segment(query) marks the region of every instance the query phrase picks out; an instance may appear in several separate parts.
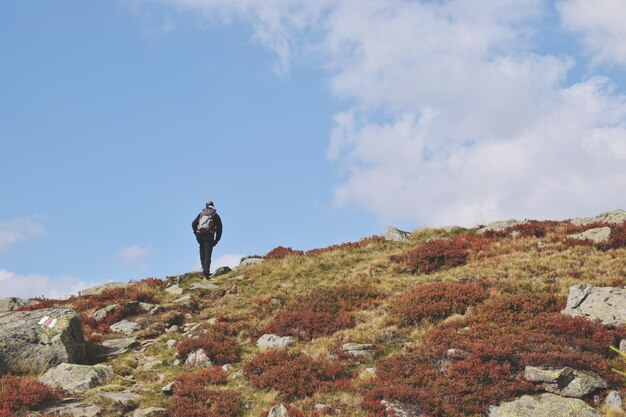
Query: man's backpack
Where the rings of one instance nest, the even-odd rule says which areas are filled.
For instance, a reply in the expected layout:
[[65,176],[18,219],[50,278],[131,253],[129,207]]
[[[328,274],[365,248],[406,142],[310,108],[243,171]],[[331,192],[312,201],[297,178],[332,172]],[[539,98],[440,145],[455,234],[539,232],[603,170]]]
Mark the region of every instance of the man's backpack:
[[215,210],[204,209],[201,214],[198,226],[197,231],[203,233],[215,233],[216,223],[215,218],[216,212]]

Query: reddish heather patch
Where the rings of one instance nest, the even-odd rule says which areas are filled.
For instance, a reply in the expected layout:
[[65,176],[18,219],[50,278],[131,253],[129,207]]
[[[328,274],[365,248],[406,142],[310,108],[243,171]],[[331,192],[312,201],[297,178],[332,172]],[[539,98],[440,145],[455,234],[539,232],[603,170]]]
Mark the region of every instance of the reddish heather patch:
[[278,246],[266,254],[264,258],[269,260],[276,259],[282,259],[288,256],[297,255],[301,255],[305,253],[299,250],[295,250],[289,247]]
[[302,398],[331,388],[339,382],[344,382],[351,377],[350,373],[339,364],[331,361],[320,359],[314,359],[300,352],[289,352],[285,350],[271,350],[257,356],[244,366],[244,371],[250,383],[258,389],[275,389],[286,399]]
[[469,306],[477,305],[487,298],[487,285],[482,281],[474,281],[472,282],[437,282],[418,285],[394,298],[390,301],[390,315],[392,322],[402,326],[410,326],[418,324],[423,320],[438,321],[455,314],[463,314]]
[[52,404],[60,400],[61,396],[60,391],[50,388],[31,377],[18,377],[8,374],[0,377],[0,415],[10,416],[15,412],[21,412],[38,409]]
[[390,258],[394,261],[403,264],[407,267],[409,271],[416,274],[433,272],[446,267],[453,267],[465,264],[472,252],[479,252],[485,248],[493,242],[493,238],[468,234],[463,234],[454,237],[422,242],[413,249],[399,255],[395,255]]
[[215,364],[223,364],[237,362],[239,359],[239,346],[236,339],[232,335],[229,326],[225,325],[216,325],[208,328],[206,334],[202,334],[196,339],[190,338],[186,339],[179,343],[177,351],[178,357],[185,361],[187,355],[200,349],[203,349],[208,358]]
[[337,331],[355,326],[353,312],[370,306],[377,302],[381,295],[379,291],[368,285],[355,285],[353,286],[342,286],[321,288],[305,296],[299,297],[278,313],[272,322],[258,333],[272,333],[281,336],[293,336],[300,340],[306,341],[315,338],[332,334]]

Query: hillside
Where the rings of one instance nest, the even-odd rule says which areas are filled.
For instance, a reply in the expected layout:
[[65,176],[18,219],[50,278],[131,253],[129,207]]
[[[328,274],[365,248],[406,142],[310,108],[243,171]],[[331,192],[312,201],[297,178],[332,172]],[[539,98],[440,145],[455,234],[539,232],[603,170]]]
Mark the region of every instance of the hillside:
[[[51,331],[74,319],[52,323],[58,313],[78,315],[87,345],[80,359],[60,361],[58,351],[44,367],[23,355],[21,364],[13,366],[10,341],[0,339],[0,370],[9,371],[0,381],[0,416],[55,413],[72,415],[205,417],[262,416],[284,416],[487,416],[491,406],[505,405],[491,410],[491,416],[561,415],[565,416],[624,415],[618,403],[626,387],[617,370],[626,369],[620,355],[613,350],[626,335],[626,222],[626,212],[617,211],[572,221],[508,221],[471,229],[451,227],[382,236],[305,252],[285,247],[276,248],[262,258],[246,258],[239,267],[204,281],[198,272],[161,280],[153,278],[94,290],[66,300],[4,301],[0,306],[0,332],[7,336],[9,325],[23,319]],[[43,382],[64,385],[65,391],[49,390],[35,381],[44,373]],[[48,335],[50,341],[39,345],[68,344],[66,336]],[[81,362],[85,366],[71,372],[58,362]],[[525,403],[506,404],[521,397]]]

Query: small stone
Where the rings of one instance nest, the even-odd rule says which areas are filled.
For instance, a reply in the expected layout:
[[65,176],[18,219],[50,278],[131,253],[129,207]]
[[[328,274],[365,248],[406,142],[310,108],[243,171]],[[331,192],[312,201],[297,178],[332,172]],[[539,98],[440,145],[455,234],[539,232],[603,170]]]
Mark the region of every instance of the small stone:
[[175,300],[173,301],[178,304],[189,303],[191,300],[191,295],[186,295],[184,296],[179,298]]
[[183,293],[183,289],[177,284],[173,284],[165,289],[165,290],[168,294],[175,295],[182,295]]
[[232,370],[232,365],[228,364],[223,364],[225,365],[221,365],[223,366],[221,367],[223,371],[227,373]]
[[290,336],[281,337],[273,334],[265,334],[259,338],[256,343],[257,347],[264,350],[267,349],[280,348],[284,348],[291,345],[295,343],[295,339]]
[[118,309],[119,305],[117,304],[113,304],[108,306],[107,306],[98,310],[92,314],[92,318],[97,321],[101,321],[114,312]]
[[623,412],[622,405],[622,399],[618,391],[610,391],[607,395],[605,402],[606,407],[612,410],[619,412]]
[[221,288],[217,285],[208,281],[201,281],[193,283],[190,287],[190,290],[213,290]]
[[214,317],[209,319],[208,318],[207,322],[209,325],[213,325],[217,322],[217,318]]
[[172,333],[177,332],[179,331],[179,327],[176,325],[172,325],[171,327],[165,330],[167,334],[168,333]]
[[196,351],[188,355],[185,361],[185,366],[190,367],[209,367],[213,366],[213,364],[206,354],[203,349],[197,349]]
[[286,407],[282,403],[273,407],[268,414],[267,417],[290,417],[290,415]]
[[167,417],[167,409],[158,407],[148,407],[150,408],[140,409],[135,411],[132,415],[132,417]]
[[377,370],[377,368],[375,367],[368,367],[370,368],[366,368],[365,371],[367,373],[375,375]]
[[177,344],[177,340],[173,339],[169,339],[165,344],[167,348],[171,348],[175,346]]
[[175,381],[163,386],[161,390],[162,391],[164,395],[169,396],[173,395],[173,390],[174,386],[179,382]]
[[341,347],[342,352],[349,354],[355,357],[370,356],[373,354],[373,348],[371,344],[346,343]]

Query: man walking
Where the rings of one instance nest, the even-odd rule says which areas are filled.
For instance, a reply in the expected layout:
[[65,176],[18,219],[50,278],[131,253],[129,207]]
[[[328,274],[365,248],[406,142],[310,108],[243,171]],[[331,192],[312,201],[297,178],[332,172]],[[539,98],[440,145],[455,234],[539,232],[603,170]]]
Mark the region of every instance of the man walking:
[[222,232],[222,222],[214,207],[213,201],[208,201],[204,209],[200,212],[192,223],[192,228],[200,247],[200,256],[203,273],[206,279],[210,277],[210,266],[213,247],[218,243],[221,238]]

